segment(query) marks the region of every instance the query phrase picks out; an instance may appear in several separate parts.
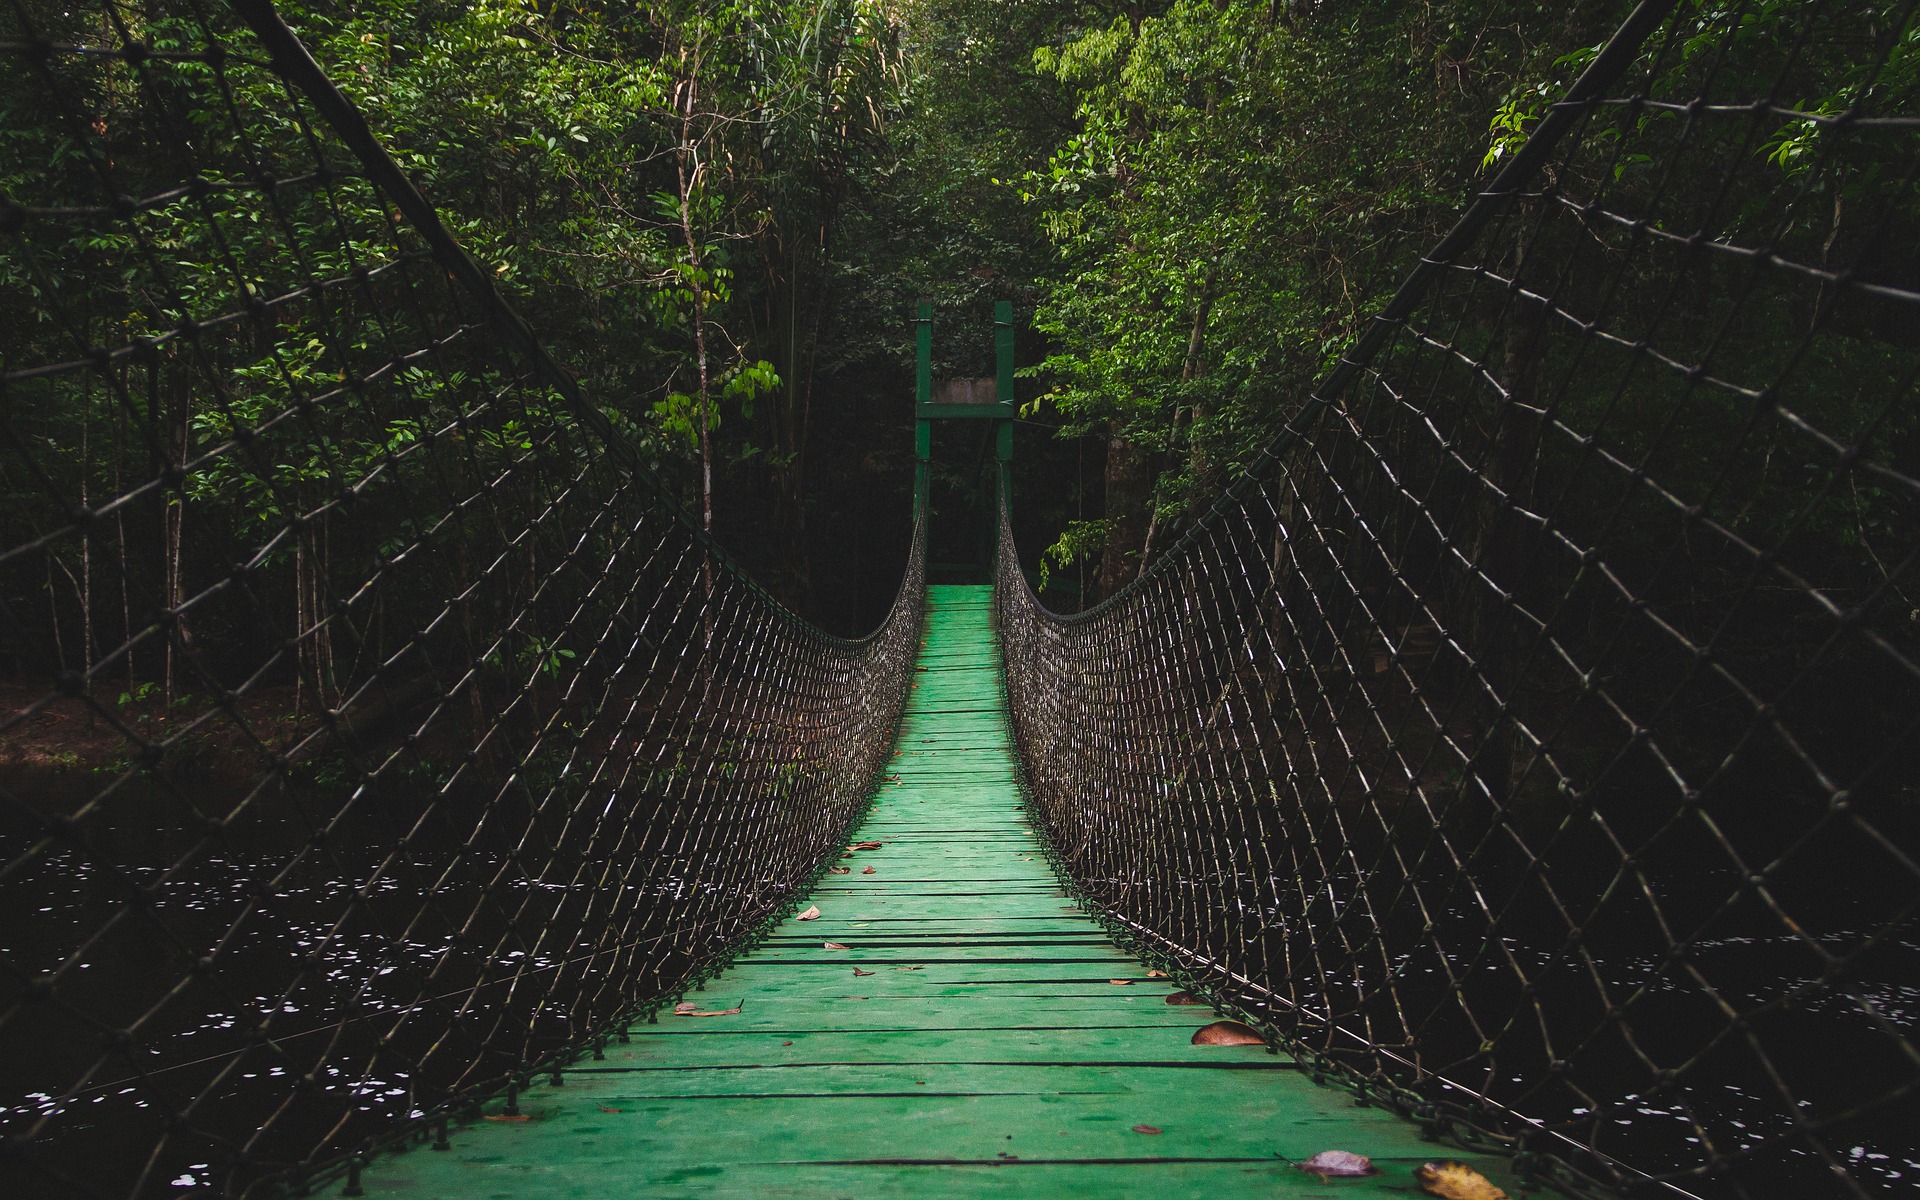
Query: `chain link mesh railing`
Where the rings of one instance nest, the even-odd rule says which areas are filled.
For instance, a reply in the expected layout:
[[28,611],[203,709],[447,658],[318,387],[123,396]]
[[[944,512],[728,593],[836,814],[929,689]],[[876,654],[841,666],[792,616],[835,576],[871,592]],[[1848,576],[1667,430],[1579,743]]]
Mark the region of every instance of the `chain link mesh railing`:
[[918,637],[920,550],[884,627],[863,642],[834,639],[797,620],[727,565],[644,474],[606,415],[586,404],[263,0],[12,3],[0,9],[0,868],[0,1192],[41,1198],[264,1193],[386,1139],[438,1135],[482,1098],[559,1067],[689,985],[796,898],[854,822],[887,755]]
[[1040,609],[1003,534],[997,601],[1011,709],[1035,814],[1063,871],[1145,953],[1258,1023],[1308,1065],[1451,1135],[1507,1146],[1523,1169],[1571,1189],[1744,1197],[1891,1196],[1920,1180],[1920,865],[1920,521],[1920,202],[1920,33],[1910,4],[1644,4],[1255,469],[1121,596],[1074,617]]

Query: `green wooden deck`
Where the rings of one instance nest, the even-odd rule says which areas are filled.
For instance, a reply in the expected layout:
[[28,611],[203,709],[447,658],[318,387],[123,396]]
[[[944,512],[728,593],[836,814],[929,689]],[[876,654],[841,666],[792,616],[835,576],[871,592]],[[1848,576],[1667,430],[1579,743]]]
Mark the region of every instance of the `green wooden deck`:
[[[1204,1008],[1166,1005],[1169,987],[1119,950],[1071,903],[1040,854],[1020,808],[985,587],[933,587],[916,686],[899,737],[897,780],[883,785],[858,839],[885,843],[841,861],[853,873],[832,877],[813,894],[818,920],[789,920],[695,998],[714,1010],[744,1004],[738,1016],[666,1016],[569,1072],[562,1088],[535,1087],[520,1099],[525,1123],[483,1122],[454,1131],[451,1152],[416,1151],[378,1158],[364,1174],[369,1197],[533,1199],[656,1197],[1114,1197],[1190,1198],[1415,1196],[1414,1167],[1440,1154],[1405,1122],[1310,1082],[1262,1047],[1194,1047],[1190,1034],[1216,1017]],[[1289,1165],[1324,1149],[1369,1154],[1384,1173],[1373,1178],[1320,1180]],[[1473,1163],[1517,1195],[1512,1179],[1491,1161]]]

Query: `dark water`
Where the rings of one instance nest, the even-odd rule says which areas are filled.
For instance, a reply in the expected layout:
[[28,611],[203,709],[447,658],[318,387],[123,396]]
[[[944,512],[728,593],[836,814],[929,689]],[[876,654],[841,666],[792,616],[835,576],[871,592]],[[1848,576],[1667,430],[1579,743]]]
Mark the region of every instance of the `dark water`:
[[[1332,991],[1303,978],[1276,987],[1308,1012],[1337,1012],[1340,1027],[1394,1039],[1403,1013],[1431,1079],[1426,1094],[1470,1106],[1470,1091],[1493,1099],[1582,1145],[1704,1196],[1815,1196],[1854,1194],[1836,1168],[1869,1194],[1904,1195],[1920,1188],[1920,1121],[1912,1098],[1873,1103],[1909,1083],[1916,1068],[1905,1050],[1920,1029],[1920,923],[1910,919],[1886,934],[1887,899],[1866,888],[1799,907],[1799,934],[1738,911],[1719,919],[1729,932],[1692,941],[1686,967],[1599,936],[1586,940],[1586,954],[1506,936],[1499,945],[1436,949],[1410,933],[1384,961],[1342,960],[1328,922],[1361,921],[1356,878],[1346,875],[1318,888],[1301,921],[1296,905],[1244,904],[1238,926],[1276,961],[1287,947],[1294,962],[1339,962]],[[1666,908],[1685,912],[1689,896],[1719,899],[1738,892],[1739,879],[1725,871],[1695,870],[1679,886],[1655,888]],[[1268,1009],[1279,1024],[1366,1071],[1373,1063],[1353,1045],[1276,1003]],[[1478,909],[1457,903],[1437,923],[1440,938],[1486,926]],[[1603,996],[1622,1008],[1622,1022],[1606,1022]],[[1663,1087],[1641,1057],[1676,1074]],[[1826,975],[1821,952],[1846,965]],[[1564,1077],[1549,1070],[1554,1056],[1567,1061]],[[1692,1178],[1715,1155],[1723,1164]],[[1535,1148],[1557,1149],[1549,1137]]]
[[33,1139],[30,1156],[0,1168],[5,1195],[126,1196],[145,1170],[140,1196],[231,1190],[314,1149],[337,1154],[371,1133],[470,1089],[491,1090],[515,1064],[572,1044],[631,1000],[684,976],[697,962],[665,939],[666,928],[738,935],[740,897],[757,889],[702,881],[698,854],[656,852],[627,865],[568,860],[564,882],[546,882],[525,872],[526,852],[412,847],[409,862],[361,840],[297,860],[284,846],[307,837],[303,824],[289,816],[254,824],[251,849],[205,847],[177,829],[135,836],[121,826],[111,862],[77,849],[40,847],[20,830],[4,840],[15,871],[0,895],[0,957],[26,975],[58,973],[52,996],[35,998],[9,980],[0,1014],[0,1134]]

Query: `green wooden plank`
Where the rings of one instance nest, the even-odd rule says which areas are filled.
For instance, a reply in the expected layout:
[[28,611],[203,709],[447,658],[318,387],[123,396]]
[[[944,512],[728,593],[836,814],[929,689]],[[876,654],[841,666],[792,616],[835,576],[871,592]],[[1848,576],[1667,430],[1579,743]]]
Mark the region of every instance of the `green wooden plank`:
[[[606,1200],[613,1197],[1091,1197],[1151,1194],[1156,1200],[1410,1196],[1412,1169],[1432,1155],[1411,1126],[1302,1079],[1291,1059],[1257,1047],[1192,1046],[1191,1032],[1216,1017],[1206,1008],[1165,1004],[1170,988],[1111,944],[1055,880],[1023,818],[1000,684],[988,586],[931,587],[920,664],[887,775],[855,840],[884,843],[840,858],[810,899],[819,919],[788,921],[689,999],[727,1016],[661,1015],[567,1072],[562,1086],[536,1085],[520,1098],[527,1121],[478,1123],[455,1131],[450,1153],[411,1152],[381,1158],[363,1176],[366,1195],[423,1200]],[[1329,1148],[1369,1154],[1385,1171],[1374,1179],[1323,1181],[1288,1165]],[[1518,1191],[1497,1162],[1473,1161],[1515,1195]]]

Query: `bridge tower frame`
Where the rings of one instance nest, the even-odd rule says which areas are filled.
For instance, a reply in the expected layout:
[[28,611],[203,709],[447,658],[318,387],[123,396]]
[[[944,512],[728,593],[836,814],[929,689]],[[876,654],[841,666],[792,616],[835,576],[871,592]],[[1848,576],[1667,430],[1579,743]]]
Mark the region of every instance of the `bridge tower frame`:
[[[936,402],[933,395],[932,358],[932,330],[934,306],[931,299],[921,299],[916,310],[915,459],[914,501],[916,517],[928,514],[933,422],[940,420],[985,420],[994,422],[993,433],[995,455],[1002,469],[995,471],[996,492],[991,498],[996,515],[1004,498],[996,490],[1006,486],[1008,474],[1004,468],[1012,462],[1014,423],[1018,411],[1014,398],[1014,361],[1015,335],[1012,301],[998,299],[994,304],[995,392],[991,403]],[[962,569],[969,564],[929,564],[929,568]]]

